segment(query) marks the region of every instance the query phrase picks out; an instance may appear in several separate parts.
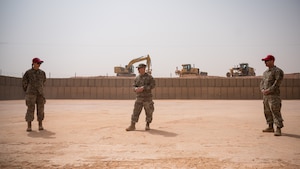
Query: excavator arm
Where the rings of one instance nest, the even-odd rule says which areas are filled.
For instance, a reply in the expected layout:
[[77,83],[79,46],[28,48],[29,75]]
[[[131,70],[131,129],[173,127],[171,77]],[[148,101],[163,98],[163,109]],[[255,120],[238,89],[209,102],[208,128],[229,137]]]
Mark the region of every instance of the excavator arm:
[[151,59],[149,55],[145,56],[142,56],[138,58],[132,60],[128,63],[127,67],[130,67],[135,63],[146,60],[147,68],[146,72],[150,74],[152,73],[151,64]]
[[135,74],[133,72],[133,64],[138,62],[146,60],[147,67],[146,72],[150,74],[152,73],[151,64],[151,59],[149,55],[145,55],[147,56],[142,56],[134,59],[129,62],[125,67],[116,66],[114,69],[114,71],[117,75],[118,76],[125,76],[129,77],[131,76],[135,76]]

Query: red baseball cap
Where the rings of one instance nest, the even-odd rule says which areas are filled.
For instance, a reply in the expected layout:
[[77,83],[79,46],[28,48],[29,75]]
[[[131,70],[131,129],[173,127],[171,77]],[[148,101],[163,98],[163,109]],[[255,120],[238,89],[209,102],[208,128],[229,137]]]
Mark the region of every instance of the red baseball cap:
[[275,57],[272,55],[267,55],[266,57],[261,60],[264,61],[275,60]]
[[33,58],[32,63],[43,63],[45,61],[43,61],[38,58]]

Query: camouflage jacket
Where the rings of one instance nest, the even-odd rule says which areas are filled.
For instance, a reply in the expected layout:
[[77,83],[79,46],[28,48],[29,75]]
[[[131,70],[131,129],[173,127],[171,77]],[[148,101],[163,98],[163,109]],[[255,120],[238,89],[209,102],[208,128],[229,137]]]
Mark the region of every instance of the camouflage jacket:
[[272,68],[270,68],[263,73],[263,77],[260,83],[260,90],[269,90],[270,92],[269,96],[270,95],[280,95],[280,90],[279,88],[284,76],[284,72],[279,68],[275,66]]
[[133,84],[133,88],[140,87],[142,87],[143,85],[144,89],[143,92],[139,93],[136,93],[137,97],[152,97],[152,93],[151,90],[155,88],[155,81],[153,77],[149,74],[145,73],[144,75],[138,75],[135,79]]
[[26,93],[27,94],[39,94],[44,95],[43,90],[46,80],[46,76],[44,71],[39,69],[40,70],[36,70],[32,68],[32,69],[27,70],[23,77],[22,81],[22,85],[23,89]]

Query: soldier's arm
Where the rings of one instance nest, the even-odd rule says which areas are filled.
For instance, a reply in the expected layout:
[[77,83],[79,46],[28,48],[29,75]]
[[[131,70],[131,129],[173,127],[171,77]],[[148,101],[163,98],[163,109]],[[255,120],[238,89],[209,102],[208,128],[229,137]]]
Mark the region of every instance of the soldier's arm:
[[[263,91],[265,89],[263,88],[264,79],[261,80],[261,82],[260,82],[260,91]],[[264,77],[263,77],[264,78]]]
[[150,88],[153,89],[156,87],[156,83],[154,78],[152,77],[151,76],[151,81]]
[[275,80],[273,84],[272,83],[272,87],[271,85],[268,90],[270,91],[268,92],[274,92],[276,88],[279,88],[281,83],[283,79],[283,71],[279,70],[276,70],[275,73],[274,77],[275,75]]
[[22,87],[24,92],[26,92],[28,85],[29,81],[28,83],[29,79],[28,78],[28,73],[27,72],[23,75],[22,82]]
[[150,78],[149,82],[150,81],[149,85],[144,86],[145,91],[146,90],[150,90],[155,88],[156,84],[154,79],[151,75]]
[[132,88],[135,93],[138,87],[136,81],[136,79],[135,79],[132,85]]
[[44,75],[43,84],[45,87],[46,80],[46,76],[45,72],[43,72]]

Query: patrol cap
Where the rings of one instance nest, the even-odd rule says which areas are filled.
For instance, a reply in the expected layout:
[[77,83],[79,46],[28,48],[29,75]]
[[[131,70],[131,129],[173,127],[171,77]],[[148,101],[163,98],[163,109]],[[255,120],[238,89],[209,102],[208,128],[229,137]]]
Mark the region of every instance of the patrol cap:
[[264,61],[275,60],[275,57],[272,55],[267,55],[266,57],[261,60]]
[[146,65],[142,63],[140,64],[135,68],[139,68],[146,67]]
[[32,63],[40,63],[40,64],[44,62],[45,61],[43,61],[38,58],[33,58]]

